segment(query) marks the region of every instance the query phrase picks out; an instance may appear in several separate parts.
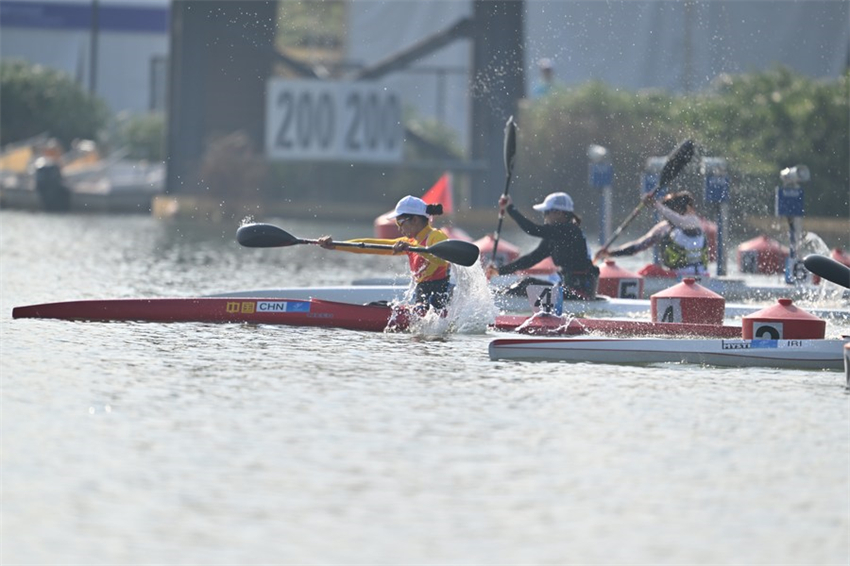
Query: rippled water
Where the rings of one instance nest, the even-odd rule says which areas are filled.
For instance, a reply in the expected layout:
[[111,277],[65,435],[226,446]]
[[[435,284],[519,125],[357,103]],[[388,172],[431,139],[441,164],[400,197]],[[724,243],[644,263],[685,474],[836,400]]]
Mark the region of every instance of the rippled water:
[[[442,337],[267,326],[115,323],[106,324],[10,319],[13,305],[85,298],[185,296],[249,288],[344,283],[358,277],[402,273],[405,265],[395,259],[329,252],[306,246],[287,249],[247,250],[233,242],[235,226],[165,223],[145,217],[54,216],[3,211],[0,215],[0,295],[2,406],[2,560],[4,564],[262,564],[846,564],[850,558],[850,407],[842,373],[665,365],[644,367],[490,362],[486,346],[494,334],[455,334]],[[286,222],[283,226],[300,237],[365,235],[369,225],[339,226]]]

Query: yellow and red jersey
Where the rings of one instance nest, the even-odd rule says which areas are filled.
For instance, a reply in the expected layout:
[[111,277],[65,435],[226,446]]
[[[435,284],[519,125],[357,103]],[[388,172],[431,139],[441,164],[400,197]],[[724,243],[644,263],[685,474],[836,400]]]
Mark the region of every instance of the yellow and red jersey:
[[[449,277],[449,263],[433,255],[408,252],[408,258],[412,276],[416,283],[441,280]],[[407,241],[411,246],[428,247],[449,238],[441,230],[433,228],[430,224],[424,227],[414,238],[401,237],[394,239],[378,239],[370,238],[347,240],[353,243],[378,244],[391,246],[400,241]],[[365,253],[383,255],[393,255],[392,250],[379,250],[363,248],[338,248],[339,250],[357,253]]]

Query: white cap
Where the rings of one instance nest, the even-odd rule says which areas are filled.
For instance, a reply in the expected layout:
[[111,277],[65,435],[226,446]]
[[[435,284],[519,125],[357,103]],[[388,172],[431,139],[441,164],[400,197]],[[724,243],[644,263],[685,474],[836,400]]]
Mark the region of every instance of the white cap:
[[543,58],[538,61],[538,64],[539,68],[544,69],[552,69],[553,67],[553,63],[551,59],[547,58]]
[[564,192],[557,192],[547,195],[543,203],[532,206],[534,209],[541,212],[545,212],[553,210],[558,210],[568,212],[574,212],[574,205],[570,196]]
[[395,218],[402,215],[410,215],[427,216],[427,204],[422,199],[412,196],[407,196],[398,201],[396,206],[394,212],[388,215],[388,218]]

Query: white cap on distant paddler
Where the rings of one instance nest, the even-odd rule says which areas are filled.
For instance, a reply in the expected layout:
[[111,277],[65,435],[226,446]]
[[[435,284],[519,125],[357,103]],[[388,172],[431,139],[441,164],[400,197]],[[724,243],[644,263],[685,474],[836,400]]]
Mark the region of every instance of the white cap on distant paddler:
[[393,213],[388,216],[390,218],[396,218],[403,215],[407,215],[428,216],[427,211],[427,204],[422,199],[409,195],[399,200]]
[[563,192],[556,192],[547,195],[542,204],[533,205],[534,209],[541,212],[545,212],[555,210],[570,212],[574,212],[574,206],[573,201],[567,193]]

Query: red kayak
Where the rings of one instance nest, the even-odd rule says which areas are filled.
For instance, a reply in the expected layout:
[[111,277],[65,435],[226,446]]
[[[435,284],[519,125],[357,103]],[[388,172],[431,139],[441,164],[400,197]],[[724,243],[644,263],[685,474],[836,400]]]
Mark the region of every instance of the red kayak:
[[252,298],[153,298],[140,299],[86,300],[40,304],[13,308],[13,318],[44,318],[83,321],[199,322],[216,323],[245,323],[332,327],[356,330],[383,331],[392,321],[394,329],[402,330],[408,326],[407,312],[401,310],[395,311],[387,305],[360,305],[310,299],[304,300]]
[[[280,299],[237,297],[213,297],[209,298],[167,298],[88,300],[48,303],[13,308],[13,318],[41,318],[80,321],[199,322],[212,323],[243,323],[330,327],[364,331],[405,330],[409,327],[411,315],[405,306],[363,305],[313,299]],[[616,336],[640,336],[655,335],[698,336],[722,338],[741,337],[741,327],[700,324],[668,323],[628,320],[573,318],[568,320],[560,316],[539,314],[531,317],[507,315],[497,316],[493,329],[537,335],[577,335],[595,332]]]

